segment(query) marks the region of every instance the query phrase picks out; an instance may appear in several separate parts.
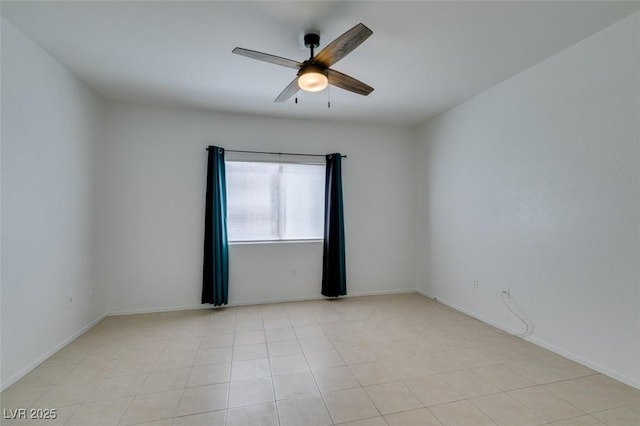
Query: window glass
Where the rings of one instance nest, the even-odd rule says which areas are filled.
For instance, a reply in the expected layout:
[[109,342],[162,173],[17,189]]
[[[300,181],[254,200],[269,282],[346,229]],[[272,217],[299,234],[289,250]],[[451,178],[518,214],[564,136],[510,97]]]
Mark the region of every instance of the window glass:
[[320,164],[305,164],[227,161],[226,166],[227,204],[227,224],[229,241],[255,241],[278,240],[323,239],[325,166]]

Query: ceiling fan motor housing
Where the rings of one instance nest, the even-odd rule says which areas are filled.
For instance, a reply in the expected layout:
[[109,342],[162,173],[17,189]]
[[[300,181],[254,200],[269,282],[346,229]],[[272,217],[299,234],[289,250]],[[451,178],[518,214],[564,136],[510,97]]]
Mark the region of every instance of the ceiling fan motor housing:
[[320,38],[320,34],[318,33],[306,33],[304,37],[304,43],[307,48],[316,48],[319,46]]

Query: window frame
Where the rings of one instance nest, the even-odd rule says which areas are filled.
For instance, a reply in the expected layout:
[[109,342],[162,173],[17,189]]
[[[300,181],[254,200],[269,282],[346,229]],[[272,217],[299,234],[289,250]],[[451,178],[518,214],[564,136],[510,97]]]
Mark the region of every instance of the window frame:
[[[292,160],[281,158],[276,159],[250,156],[252,158],[239,158],[234,155],[225,158],[225,169],[227,163],[231,162],[248,163],[266,163],[282,165],[291,164],[304,165],[323,166],[326,174],[326,162],[322,160],[302,160],[298,159]],[[273,239],[232,240],[228,239],[228,245],[252,245],[275,244],[289,244],[322,243],[324,240],[324,236],[317,238],[307,238],[287,239],[283,238]],[[282,212],[285,207],[283,202],[279,204],[278,220],[279,222],[278,226],[280,230],[284,219]],[[278,188],[282,193],[283,187],[279,185]],[[227,195],[227,206],[228,204],[228,193]],[[287,154],[281,154],[284,156]]]

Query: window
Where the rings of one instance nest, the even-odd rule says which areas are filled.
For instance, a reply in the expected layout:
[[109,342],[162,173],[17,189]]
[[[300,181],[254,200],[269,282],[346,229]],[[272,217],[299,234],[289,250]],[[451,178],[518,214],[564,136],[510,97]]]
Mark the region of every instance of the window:
[[227,216],[228,241],[258,241],[322,239],[324,230],[324,202],[325,164],[306,164],[226,161]]

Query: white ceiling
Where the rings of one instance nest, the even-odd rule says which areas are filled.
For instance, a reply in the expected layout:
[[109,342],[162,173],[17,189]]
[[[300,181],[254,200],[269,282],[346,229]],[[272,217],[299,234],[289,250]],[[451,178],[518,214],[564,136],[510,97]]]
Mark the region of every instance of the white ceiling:
[[[297,2],[139,1],[21,2],[1,1],[2,15],[89,85],[107,98],[133,102],[275,116],[372,121],[404,125],[417,124],[481,92],[625,17],[640,9],[640,2],[582,2],[570,1],[548,2],[457,2],[453,1],[437,2]],[[321,47],[359,22],[366,24],[375,34],[333,67],[374,87],[375,91],[366,98],[334,87],[330,90],[331,108],[327,108],[327,91],[318,94],[298,93],[299,103],[276,104],[272,101],[295,76],[295,70],[234,55],[230,51],[237,46],[298,60],[308,59],[300,40],[305,30],[314,29],[321,32]]]

